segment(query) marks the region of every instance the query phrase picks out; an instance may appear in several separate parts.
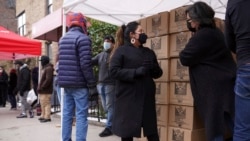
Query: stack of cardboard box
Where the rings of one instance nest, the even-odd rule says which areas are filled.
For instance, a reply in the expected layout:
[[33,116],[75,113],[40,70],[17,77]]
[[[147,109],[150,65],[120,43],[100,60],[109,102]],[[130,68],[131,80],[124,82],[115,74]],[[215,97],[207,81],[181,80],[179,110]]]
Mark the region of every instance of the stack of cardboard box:
[[[194,107],[194,103],[190,87],[188,67],[182,66],[179,60],[179,54],[181,50],[183,50],[192,35],[192,33],[188,31],[186,24],[186,16],[185,11],[188,6],[184,6],[172,10],[169,12],[163,12],[146,18],[139,21],[142,26],[149,37],[146,44],[144,46],[151,48],[156,53],[158,61],[160,65],[163,70],[163,75],[159,79],[155,79],[156,87],[156,101],[157,123],[159,136],[161,141],[206,141],[204,126],[196,111]],[[215,18],[216,24],[223,31],[223,21],[217,18]],[[146,137],[137,139],[135,141],[147,141]]]
[[170,62],[170,83],[169,104],[168,137],[168,141],[174,141],[178,140],[189,141],[205,141],[205,132],[204,127],[195,109],[189,81],[189,76],[188,67],[182,66],[179,59],[179,55],[180,51],[184,49],[185,46],[188,42],[192,34],[192,33],[188,31],[186,24],[186,16],[185,11],[187,7],[183,6],[172,10],[170,12],[169,36],[170,36],[169,50]]

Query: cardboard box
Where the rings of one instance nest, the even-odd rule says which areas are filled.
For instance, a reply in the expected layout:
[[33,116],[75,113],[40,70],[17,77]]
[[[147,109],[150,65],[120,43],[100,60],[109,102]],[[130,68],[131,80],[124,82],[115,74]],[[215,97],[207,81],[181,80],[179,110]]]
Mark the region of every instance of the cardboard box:
[[170,37],[169,48],[170,48],[169,51],[169,57],[179,57],[180,50],[181,52],[185,47],[191,37],[191,32],[187,31],[185,32],[183,32],[171,34],[168,36],[170,36],[169,39]]
[[178,8],[177,8],[170,11],[170,18],[169,31],[170,35],[172,33],[176,33],[186,31],[188,31],[186,24],[186,18],[187,20],[185,11],[187,7],[188,6],[183,6]]
[[168,125],[171,126],[176,127],[193,130],[195,129],[199,129],[204,128],[204,125],[197,112],[194,108],[194,107],[189,106],[173,105],[169,105],[169,118]]
[[167,141],[168,132],[167,131],[167,126],[159,126],[157,127],[158,129],[158,133],[160,140],[161,141]]
[[169,83],[167,82],[155,82],[156,86],[156,90],[155,95],[157,105],[158,104],[169,104]]
[[171,58],[170,61],[170,81],[189,81],[189,74],[188,67],[182,65],[179,59],[180,58]]
[[164,12],[151,16],[147,18],[147,33],[148,37],[155,37],[165,35],[169,33],[168,31],[169,17],[169,12],[165,11],[167,12]]
[[143,30],[145,34],[146,32],[147,34],[147,20],[148,19],[145,18],[141,19],[138,21],[142,27]]
[[175,81],[177,82],[170,82],[169,91],[170,89],[169,96],[169,103],[172,104],[183,105],[190,106],[194,106],[194,102],[190,86],[190,83],[188,82],[179,82]]
[[157,122],[157,125],[163,126],[167,127],[168,121],[168,105],[158,104],[156,106]]
[[169,80],[169,60],[167,59],[163,59],[165,60],[158,60],[158,62],[160,66],[162,69],[163,73],[161,77],[157,79],[155,79],[155,82],[168,82]]
[[150,44],[149,44],[151,49],[154,51],[158,59],[165,59],[169,58],[169,36],[167,35],[165,36],[164,36],[152,38],[149,40]]
[[179,128],[172,127],[168,127],[168,140],[166,141],[206,141],[205,130],[205,129],[190,130]]

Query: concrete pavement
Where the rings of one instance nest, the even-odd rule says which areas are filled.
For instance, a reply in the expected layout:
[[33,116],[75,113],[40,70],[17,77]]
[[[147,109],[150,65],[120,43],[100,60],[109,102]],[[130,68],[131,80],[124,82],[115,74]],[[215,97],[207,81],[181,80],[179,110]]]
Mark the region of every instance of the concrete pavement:
[[[60,116],[56,115],[52,115],[52,122],[42,123],[40,123],[38,119],[40,117],[36,116],[33,118],[29,118],[17,119],[16,116],[20,114],[20,109],[14,110],[8,110],[10,109],[9,104],[4,108],[0,108],[0,141],[60,141],[61,128],[56,126],[61,124],[60,123]],[[104,123],[99,123],[95,121],[89,121],[90,125],[89,123],[87,138],[87,141],[120,141],[120,138],[114,135],[108,137],[104,137],[100,138],[98,134],[104,129],[103,124]],[[75,126],[73,126],[72,136],[72,140],[74,141],[75,139]]]

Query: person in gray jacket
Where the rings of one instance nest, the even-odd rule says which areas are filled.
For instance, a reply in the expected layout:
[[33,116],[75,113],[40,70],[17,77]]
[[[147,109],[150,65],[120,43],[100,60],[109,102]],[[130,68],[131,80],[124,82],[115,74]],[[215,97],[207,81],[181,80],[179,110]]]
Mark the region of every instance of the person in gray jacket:
[[92,64],[94,65],[98,65],[99,68],[98,81],[97,89],[99,94],[101,98],[102,104],[104,110],[107,114],[107,120],[105,129],[99,134],[100,137],[104,137],[112,135],[111,129],[112,125],[113,112],[114,106],[114,87],[115,89],[114,81],[115,80],[110,77],[109,68],[109,62],[110,54],[114,46],[115,41],[113,37],[114,36],[108,35],[109,36],[105,36],[103,46],[103,51],[92,58]]

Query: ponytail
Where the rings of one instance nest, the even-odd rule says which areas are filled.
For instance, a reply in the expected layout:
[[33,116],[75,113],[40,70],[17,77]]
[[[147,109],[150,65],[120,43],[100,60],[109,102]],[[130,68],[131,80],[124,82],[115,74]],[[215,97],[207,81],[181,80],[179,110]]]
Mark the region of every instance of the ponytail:
[[127,26],[123,25],[117,30],[115,39],[116,41],[114,47],[111,52],[109,60],[111,60],[112,57],[114,53],[118,47],[124,44],[124,32],[126,28],[126,27]]

